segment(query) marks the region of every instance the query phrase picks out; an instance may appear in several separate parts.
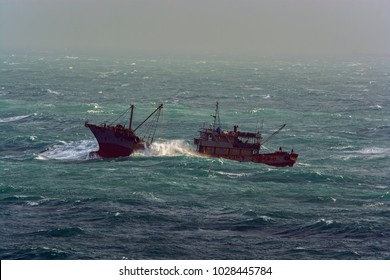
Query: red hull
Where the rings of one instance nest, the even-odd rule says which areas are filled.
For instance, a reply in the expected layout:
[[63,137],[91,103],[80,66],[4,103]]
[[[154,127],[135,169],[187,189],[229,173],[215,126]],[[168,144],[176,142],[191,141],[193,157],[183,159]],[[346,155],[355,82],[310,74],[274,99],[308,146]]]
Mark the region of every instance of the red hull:
[[279,151],[276,151],[278,152],[263,154],[256,154],[252,156],[252,161],[256,163],[261,163],[277,167],[283,167],[288,166],[292,167],[295,164],[298,157],[298,154],[291,152],[291,153]]
[[249,162],[260,163],[272,166],[279,167],[285,167],[287,166],[292,167],[296,162],[299,154],[293,153],[284,152],[276,151],[278,152],[263,154],[256,154],[249,156],[236,155],[226,154],[216,154],[210,153],[200,152],[201,155],[218,158],[223,158],[236,161],[243,162]]
[[128,156],[132,154],[134,150],[138,150],[143,149],[145,143],[138,138],[131,130],[127,129],[122,126],[107,126],[103,125],[101,126],[93,124],[86,123],[85,126],[91,130],[95,137],[99,145],[99,150],[95,152],[100,156],[105,158],[124,157]]

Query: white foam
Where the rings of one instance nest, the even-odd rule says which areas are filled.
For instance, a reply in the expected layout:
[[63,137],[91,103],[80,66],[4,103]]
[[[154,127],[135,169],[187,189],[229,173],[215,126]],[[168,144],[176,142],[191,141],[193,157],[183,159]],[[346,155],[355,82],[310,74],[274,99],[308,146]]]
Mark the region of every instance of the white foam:
[[47,89],[47,92],[51,94],[60,95],[60,93],[56,91],[49,89]]
[[216,173],[221,175],[226,176],[230,178],[235,178],[246,177],[252,175],[252,173],[244,173],[246,172],[241,173],[227,172],[217,171]]
[[346,154],[345,155],[341,155],[340,158],[344,160],[351,160],[349,159],[359,158],[363,157],[367,159],[373,159],[377,158],[388,157],[390,154],[390,148],[371,147],[367,147],[356,151],[351,151],[345,152]]
[[196,155],[196,154],[189,144],[187,143],[183,140],[170,140],[168,141],[161,141],[155,142],[144,150],[142,151],[137,151],[136,154],[148,156],[175,156],[192,155]]
[[54,145],[47,150],[43,152],[36,156],[36,159],[41,160],[82,160],[89,159],[89,155],[90,151],[97,149],[97,145],[95,141],[89,140],[79,140],[81,141],[63,142],[58,145]]
[[76,60],[80,58],[79,57],[73,56],[65,56],[65,60],[66,59]]
[[367,147],[369,148],[364,148],[356,152],[363,154],[390,154],[390,148],[386,148],[372,147]]
[[20,115],[22,116],[17,116],[5,118],[0,118],[0,123],[5,123],[17,121],[30,117],[32,115]]

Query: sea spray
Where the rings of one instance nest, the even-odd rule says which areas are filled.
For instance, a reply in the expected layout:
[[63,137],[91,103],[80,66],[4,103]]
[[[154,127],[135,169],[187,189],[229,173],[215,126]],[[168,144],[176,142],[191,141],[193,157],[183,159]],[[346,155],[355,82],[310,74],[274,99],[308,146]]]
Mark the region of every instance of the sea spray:
[[59,144],[56,144],[41,152],[37,154],[36,159],[41,160],[84,160],[89,159],[89,153],[93,150],[97,148],[96,142],[92,140],[81,140],[79,141],[63,142]]
[[193,156],[197,154],[192,147],[184,140],[176,139],[177,140],[158,141],[153,143],[149,146],[144,149],[146,150],[140,150],[135,152],[136,155],[153,156],[181,156],[185,155],[188,156]]
[[[97,159],[102,158],[92,151],[99,149],[98,148],[96,141],[90,140],[79,140],[81,141],[61,142],[60,144],[56,144],[37,154],[36,159],[43,160],[78,160]],[[191,146],[184,140],[175,139],[177,140],[172,140],[162,141],[164,140],[157,141],[148,146],[143,150],[136,150],[129,158],[138,156],[155,157],[191,156],[196,156],[197,154]]]

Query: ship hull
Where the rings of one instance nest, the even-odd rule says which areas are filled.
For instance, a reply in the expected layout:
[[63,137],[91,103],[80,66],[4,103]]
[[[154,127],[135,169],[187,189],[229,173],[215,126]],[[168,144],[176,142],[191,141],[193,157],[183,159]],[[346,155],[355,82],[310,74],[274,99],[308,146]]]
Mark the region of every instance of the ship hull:
[[139,150],[144,149],[144,142],[139,139],[131,130],[122,127],[102,126],[86,123],[85,126],[89,128],[94,135],[97,141],[99,146],[99,150],[95,152],[100,156],[106,158],[123,157],[130,156],[135,150]]
[[266,164],[271,166],[280,167],[293,166],[296,162],[299,155],[293,152],[289,153],[281,150],[271,153],[260,153],[260,146],[243,144],[238,144],[238,147],[233,147],[234,139],[228,139],[224,136],[222,137],[218,134],[213,136],[211,140],[209,138],[206,133],[205,139],[199,138],[195,138],[193,143],[197,145],[196,151],[201,155],[210,157],[221,158],[243,162],[250,162]]
[[242,162],[249,162],[260,163],[272,166],[279,167],[285,167],[287,166],[292,167],[296,162],[298,155],[294,153],[282,152],[278,152],[262,154],[243,155],[242,150],[241,152],[233,149],[225,153],[212,153],[204,152],[208,149],[202,149],[196,151],[201,155],[210,157],[221,158]]
[[277,167],[285,167],[287,166],[292,167],[296,162],[298,155],[298,154],[292,152],[292,153],[285,152],[281,151],[279,151],[272,153],[260,154],[256,154],[252,156],[252,162],[265,164]]

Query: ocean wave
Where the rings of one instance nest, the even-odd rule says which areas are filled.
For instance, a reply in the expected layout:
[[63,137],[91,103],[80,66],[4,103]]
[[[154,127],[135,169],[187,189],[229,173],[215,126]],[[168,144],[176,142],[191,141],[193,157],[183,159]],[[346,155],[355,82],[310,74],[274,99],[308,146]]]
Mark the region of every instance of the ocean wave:
[[389,137],[390,133],[390,125],[380,125],[382,126],[378,126],[371,128],[366,129],[359,131],[360,134],[367,135],[371,137]]
[[79,140],[81,141],[64,142],[61,144],[55,145],[37,155],[35,159],[42,160],[85,160],[89,159],[89,154],[91,150],[97,149],[96,143],[91,140]]
[[287,250],[285,253],[286,259],[312,259],[312,255],[322,255],[324,259],[340,259],[347,260],[352,259],[352,260],[361,258],[361,255],[356,251],[339,248],[333,249],[334,248],[327,249],[329,248],[306,247],[299,246],[292,249]]
[[27,118],[31,116],[32,115],[22,115],[18,116],[4,118],[0,118],[0,123],[5,123],[19,121]]
[[26,203],[28,206],[32,206],[32,207],[45,205],[50,204],[58,204],[58,200],[54,198],[50,198],[40,197],[36,198],[32,197],[28,197],[28,199],[26,199]]
[[323,218],[321,219],[313,222],[304,226],[301,226],[294,228],[289,229],[279,233],[279,234],[283,235],[294,236],[311,236],[317,234],[326,234],[330,232],[334,232],[333,233],[344,226],[346,226],[336,221],[329,219],[325,219]]
[[29,203],[33,201],[38,201],[44,199],[42,196],[22,195],[11,195],[13,196],[9,196],[2,198],[2,201],[21,201]]
[[49,89],[47,89],[47,93],[53,94],[55,95],[59,95],[61,94],[57,91]]
[[265,216],[260,216],[252,219],[249,219],[241,221],[230,223],[226,223],[218,224],[217,223],[216,228],[220,230],[242,231],[248,231],[261,230],[268,226],[269,226],[275,223],[275,222],[271,217]]
[[358,151],[357,152],[357,153],[364,154],[385,154],[389,155],[390,153],[390,148],[371,147],[366,147],[368,148],[364,148]]
[[307,237],[310,236],[312,237],[316,235],[327,236],[334,236],[332,237],[340,236],[343,238],[354,238],[358,239],[367,238],[384,238],[385,236],[380,227],[381,226],[373,226],[371,222],[357,221],[344,221],[328,219],[323,218],[308,224],[304,226],[295,227],[279,233],[282,235]]
[[79,59],[79,57],[73,56],[65,56],[64,58],[66,59],[75,60]]
[[42,232],[44,236],[45,235],[51,237],[70,237],[79,235],[84,233],[84,232],[81,228],[77,227],[66,227],[62,228],[58,228]]
[[262,229],[263,227],[274,223],[274,220],[271,218],[267,216],[261,216],[256,218],[243,221],[235,223],[232,227],[232,230],[243,231],[251,230]]
[[61,260],[68,259],[69,255],[64,251],[55,248],[43,247],[29,247],[31,248],[26,248],[14,250],[10,250],[9,253],[5,254],[2,258],[7,259],[11,259],[32,260],[47,260],[54,259]]
[[144,150],[135,152],[136,155],[153,156],[183,156],[196,155],[196,153],[195,152],[187,142],[183,140],[172,140],[168,141],[161,141],[152,143],[151,145]]
[[220,175],[225,176],[229,178],[236,179],[234,178],[247,177],[253,175],[253,173],[241,172],[227,172],[219,171],[215,171],[215,173]]
[[260,87],[254,87],[246,86],[245,84],[244,88],[245,90],[254,91],[263,91],[264,89]]
[[366,147],[359,150],[344,152],[346,153],[338,157],[344,160],[348,160],[353,159],[365,157],[363,158],[367,159],[376,159],[385,157],[385,158],[389,156],[390,154],[390,148],[374,147]]
[[378,109],[379,110],[383,108],[384,107],[378,104],[370,106],[369,107],[369,108],[374,109]]
[[101,78],[105,78],[118,75],[121,72],[118,70],[110,70],[112,71],[101,72],[97,72],[98,77]]

